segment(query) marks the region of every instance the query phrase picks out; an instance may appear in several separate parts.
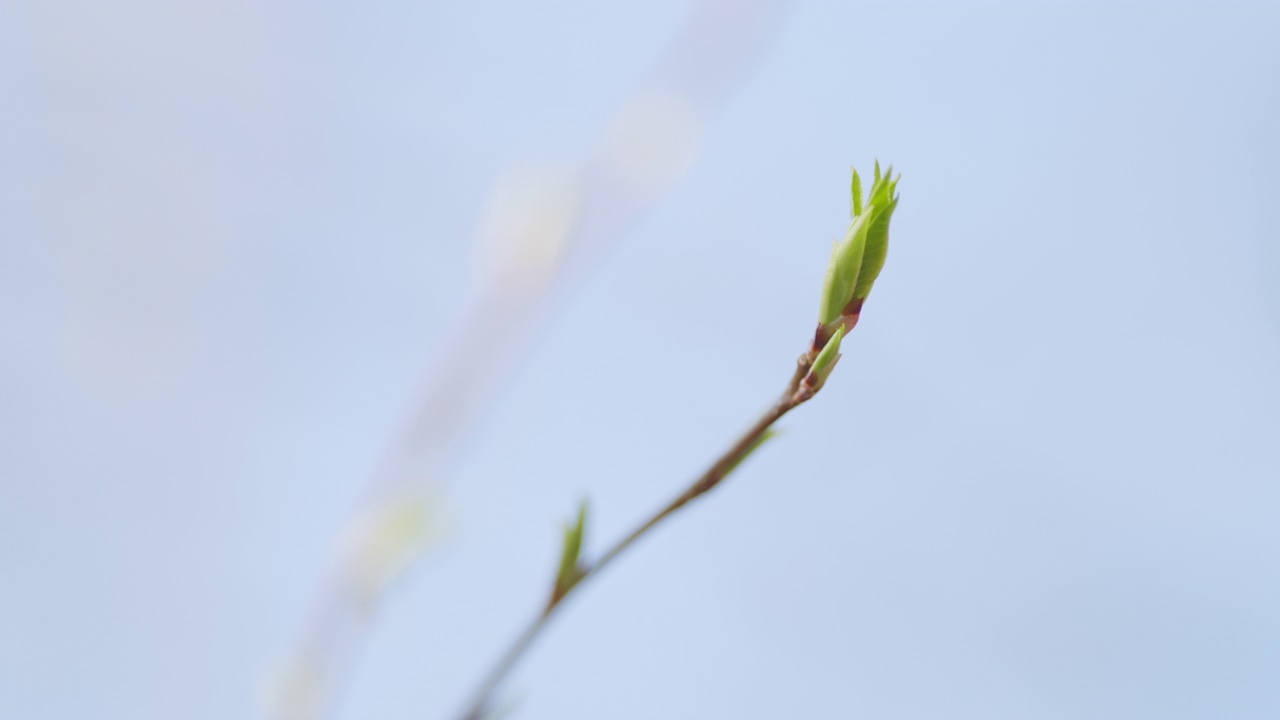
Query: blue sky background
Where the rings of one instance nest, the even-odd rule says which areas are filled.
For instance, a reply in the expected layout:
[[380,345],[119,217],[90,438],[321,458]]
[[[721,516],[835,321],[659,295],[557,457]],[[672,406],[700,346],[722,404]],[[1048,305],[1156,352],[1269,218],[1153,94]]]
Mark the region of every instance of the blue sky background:
[[[890,160],[903,174],[889,260],[838,371],[820,397],[784,421],[785,434],[712,496],[662,528],[574,601],[512,681],[520,718],[846,717],[885,720],[1263,719],[1280,715],[1280,7],[1273,3],[851,3],[793,2],[745,81],[711,120],[694,165],[669,194],[553,299],[553,315],[451,473],[443,494],[445,534],[383,604],[337,718],[445,718],[538,603],[554,561],[559,520],[589,495],[597,550],[682,486],[778,392],[811,331],[828,244],[847,224],[847,168]],[[330,542],[395,428],[426,361],[463,300],[475,231],[496,176],[521,160],[579,157],[667,48],[692,9],[690,3],[312,3],[0,2],[0,698],[4,718],[255,718],[263,683],[296,634]]]

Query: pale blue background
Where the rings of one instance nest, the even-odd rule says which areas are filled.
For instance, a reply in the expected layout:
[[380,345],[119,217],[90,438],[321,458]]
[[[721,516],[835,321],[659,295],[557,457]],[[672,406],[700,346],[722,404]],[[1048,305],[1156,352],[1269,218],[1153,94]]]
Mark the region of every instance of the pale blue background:
[[[786,434],[715,495],[657,533],[574,602],[515,678],[521,718],[1232,719],[1280,717],[1280,10],[1276,3],[864,4],[796,2],[754,72],[713,121],[692,172],[595,269],[556,299],[555,315],[448,483],[446,539],[390,596],[338,717],[443,718],[536,604],[554,557],[557,524],[583,494],[593,499],[596,548],[677,489],[774,395],[810,331],[825,252],[846,221],[846,169],[883,157],[904,173],[889,263],[828,391],[785,423]],[[4,2],[0,9],[0,718],[254,718],[260,682],[294,637],[330,540],[394,428],[422,366],[460,302],[473,233],[495,176],[517,159],[580,154],[672,39],[690,7],[686,4]]]

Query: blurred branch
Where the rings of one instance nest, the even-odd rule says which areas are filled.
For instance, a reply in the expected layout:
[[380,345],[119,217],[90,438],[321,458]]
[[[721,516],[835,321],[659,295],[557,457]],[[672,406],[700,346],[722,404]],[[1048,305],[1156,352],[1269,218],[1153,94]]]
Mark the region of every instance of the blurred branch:
[[268,715],[275,720],[311,720],[330,716],[336,695],[350,674],[373,612],[389,585],[425,548],[441,482],[460,446],[538,328],[553,290],[563,277],[587,264],[670,188],[692,162],[707,117],[744,76],[776,26],[779,0],[702,0],[648,82],[623,104],[599,141],[576,170],[559,177],[506,177],[498,183],[476,241],[483,255],[480,275],[424,379],[418,397],[337,539],[300,635],[269,698]]

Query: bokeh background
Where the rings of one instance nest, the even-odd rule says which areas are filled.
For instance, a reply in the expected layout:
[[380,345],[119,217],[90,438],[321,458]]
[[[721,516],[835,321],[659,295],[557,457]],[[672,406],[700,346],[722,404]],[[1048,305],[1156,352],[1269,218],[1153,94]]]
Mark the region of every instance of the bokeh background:
[[[270,718],[335,545],[448,350],[451,327],[477,291],[477,241],[514,168],[591,165],[617,111],[653,83],[716,65],[715,83],[692,84],[699,128],[660,188],[599,226],[594,251],[577,254],[526,323],[494,318],[492,393],[430,484],[425,551],[371,606],[325,711],[329,718],[446,718],[542,599],[554,562],[559,523],[583,496],[593,503],[589,545],[597,550],[677,490],[775,396],[811,331],[828,244],[847,224],[847,168],[890,160],[903,176],[889,262],[834,379],[729,483],[661,529],[574,601],[508,686],[519,718],[1237,719],[1280,717],[1280,9],[1276,3],[719,3],[712,31],[752,17],[729,59],[680,54],[699,3],[295,2],[9,2],[0,5],[0,716],[8,718]],[[665,146],[641,124],[628,139]],[[486,336],[484,311],[464,323]]]

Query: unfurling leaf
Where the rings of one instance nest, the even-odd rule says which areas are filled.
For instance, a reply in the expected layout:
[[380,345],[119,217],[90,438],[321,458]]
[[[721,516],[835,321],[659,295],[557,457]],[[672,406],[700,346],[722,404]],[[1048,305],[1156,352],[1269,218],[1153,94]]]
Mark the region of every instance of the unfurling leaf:
[[864,251],[857,281],[852,296],[854,300],[864,300],[869,294],[875,281],[883,268],[887,254],[888,237],[890,221],[898,203],[898,197],[896,193],[897,178],[892,178],[892,167],[889,167],[881,178],[872,186],[867,203],[868,208],[873,208],[874,214],[868,228]]
[[856,217],[862,213],[863,201],[861,181],[856,169],[851,168],[851,199],[852,217]]
[[580,559],[585,527],[587,508],[587,504],[585,500],[581,503],[575,522],[565,524],[563,528],[563,544],[560,562],[553,591],[553,598],[557,600],[569,591],[581,578],[584,572]]
[[839,326],[849,331],[856,322],[863,302],[869,293],[885,262],[890,221],[898,201],[896,190],[898,179],[893,177],[891,166],[882,174],[877,160],[874,170],[874,181],[864,202],[860,177],[853,170],[850,189],[853,218],[843,240],[835,243],[825,276],[819,310],[820,337],[829,337]]
[[825,383],[841,357],[839,350],[845,331],[843,324],[835,332],[815,358],[804,380],[804,385],[814,391],[820,389]]
[[819,323],[825,326],[838,321],[853,295],[861,268],[868,230],[869,215],[863,214],[855,218],[848,229],[844,240],[834,244],[825,277],[819,313]]
[[780,432],[771,428],[766,430],[737,457],[728,467],[725,471],[725,476],[733,472],[738,467],[759,448],[768,441],[779,434]]

